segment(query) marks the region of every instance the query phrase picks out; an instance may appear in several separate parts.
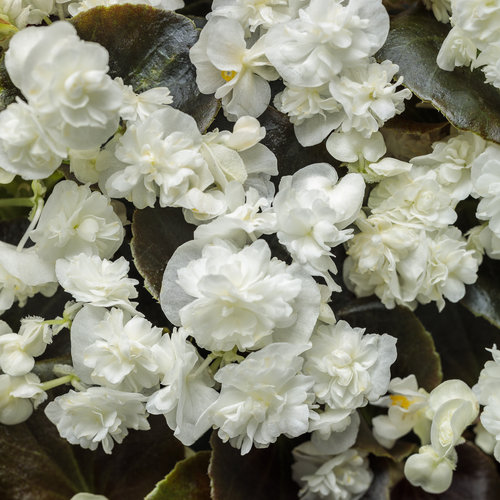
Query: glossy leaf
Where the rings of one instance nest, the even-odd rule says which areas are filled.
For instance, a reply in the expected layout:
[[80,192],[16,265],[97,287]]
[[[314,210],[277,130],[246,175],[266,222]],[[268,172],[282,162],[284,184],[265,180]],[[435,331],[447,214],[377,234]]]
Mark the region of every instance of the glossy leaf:
[[210,500],[210,481],[208,475],[208,468],[211,451],[200,451],[194,455],[177,463],[174,469],[163,480],[158,483],[153,491],[146,496],[145,500]]
[[214,432],[211,439],[212,453],[209,469],[212,487],[212,500],[289,500],[298,498],[298,487],[291,478],[291,467],[292,461],[291,450],[293,446],[291,439],[279,438],[277,442],[264,449],[252,449],[247,455],[241,456],[240,451],[221,441]]
[[100,449],[94,452],[70,445],[67,441],[59,437],[56,427],[48,421],[42,410],[37,410],[27,422],[14,426],[0,425],[0,498],[4,500],[67,500],[78,492],[86,491],[107,496],[109,500],[135,500],[144,496],[158,480],[165,476],[183,456],[184,448],[168,428],[163,417],[150,417],[151,430],[146,432],[132,430],[121,445],[115,445],[112,455],[107,455]]
[[10,104],[15,101],[16,96],[21,96],[20,90],[15,87],[10,78],[5,67],[4,58],[2,57],[0,64],[0,111],[6,108]]
[[422,100],[431,102],[457,128],[474,132],[489,140],[500,142],[500,91],[491,85],[484,83],[485,75],[479,70],[472,71],[467,67],[460,67],[451,72],[442,70],[437,66],[436,59],[440,48],[450,26],[438,22],[431,13],[422,9],[407,15],[398,16],[392,20],[390,32],[385,44],[375,57],[380,61],[388,59],[399,66],[399,75],[404,76],[404,84]]
[[144,278],[145,286],[155,298],[159,297],[164,270],[168,261],[173,253],[180,245],[193,238],[194,226],[185,222],[181,208],[147,208],[143,210],[135,210],[132,225],[132,231],[133,237],[131,243],[132,254],[136,268]]
[[480,268],[478,280],[474,284],[467,287],[465,296],[460,303],[476,316],[482,317],[496,327],[500,329],[500,287],[498,279],[500,275],[500,266],[498,262],[486,258]]
[[75,26],[80,37],[85,40],[98,42],[106,48],[110,54],[110,75],[114,77],[119,76],[137,92],[143,92],[156,86],[168,86],[174,99],[172,105],[195,118],[201,130],[205,130],[213,120],[220,106],[214,96],[201,94],[196,83],[196,70],[189,60],[189,50],[199,37],[199,31],[190,19],[172,12],[153,8],[145,5],[115,5],[110,7],[98,7],[79,14],[71,20]]
[[398,307],[389,311],[380,302],[374,299],[361,299],[352,302],[344,307],[337,313],[340,318],[345,320],[352,326],[367,328],[366,333],[387,333],[397,338],[397,346],[398,358],[391,368],[391,377],[404,377],[411,374],[415,374],[419,384],[427,390],[431,390],[441,382],[442,377],[440,357],[435,348],[434,342],[432,337],[412,311],[406,308]]

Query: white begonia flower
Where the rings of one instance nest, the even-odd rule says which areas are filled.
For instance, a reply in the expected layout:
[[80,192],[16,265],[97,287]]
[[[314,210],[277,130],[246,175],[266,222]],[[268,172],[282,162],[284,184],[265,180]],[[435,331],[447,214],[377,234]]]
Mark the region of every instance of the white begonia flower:
[[102,259],[97,255],[79,254],[65,259],[58,259],[55,267],[57,279],[66,292],[70,293],[76,301],[89,303],[95,306],[104,307],[118,306],[134,313],[137,303],[129,300],[139,296],[135,287],[139,282],[134,279],[126,278],[129,270],[129,263],[123,256],[113,262],[106,259]]
[[32,297],[37,293],[41,293],[45,296],[49,297],[53,295],[57,289],[57,285],[54,273],[53,266],[40,257],[35,249],[31,248],[19,250],[14,246],[4,242],[0,242],[0,315],[12,306],[15,301],[18,301],[20,308],[24,306],[28,298]]
[[327,407],[323,413],[311,412],[309,430],[311,433],[311,441],[302,445],[302,450],[307,453],[313,455],[335,455],[343,452],[352,447],[355,443],[358,434],[360,423],[360,419],[359,415],[356,411],[348,410],[335,410]]
[[262,197],[254,188],[250,187],[245,193],[241,184],[234,182],[231,187],[234,191],[235,196],[229,198],[230,201],[238,199],[239,203],[235,207],[229,206],[229,210],[233,210],[214,219],[209,223],[198,226],[194,233],[194,238],[204,240],[224,239],[233,241],[239,245],[244,246],[252,235],[258,237],[263,234],[270,234],[276,232],[276,214],[270,210],[270,201],[266,198]]
[[437,494],[442,493],[450,487],[457,459],[455,450],[448,456],[443,456],[436,452],[432,446],[427,445],[420,448],[419,453],[413,454],[405,461],[404,474],[407,480],[414,486],[420,486],[425,492]]
[[47,394],[42,390],[39,378],[31,372],[22,376],[15,377],[5,374],[0,374],[0,423],[6,425],[16,425],[28,419],[35,408],[47,398]]
[[448,23],[450,18],[451,10],[451,0],[423,0],[425,5],[427,9],[432,11],[437,20],[443,23]]
[[240,250],[230,242],[220,240],[207,244],[196,239],[179,247],[168,262],[164,275],[160,297],[161,306],[167,317],[173,324],[188,327],[199,346],[211,350],[231,351],[236,345],[240,351],[258,349],[272,342],[306,343],[318,318],[320,303],[320,293],[314,280],[297,264],[288,265],[276,258],[271,258],[270,248],[264,240],[258,240]]
[[398,378],[391,379],[388,390],[389,394],[372,403],[379,406],[385,406],[389,408],[387,415],[378,415],[372,419],[373,429],[373,434],[377,441],[387,448],[392,448],[398,439],[413,430],[424,444],[430,442],[430,431],[431,421],[426,414],[428,406],[428,392],[419,387],[415,375],[410,375],[404,379]]
[[370,163],[362,160],[356,163],[351,163],[347,165],[349,171],[353,173],[359,173],[364,177],[365,182],[370,183],[379,182],[388,177],[393,177],[403,173],[408,173],[412,168],[412,164],[391,157],[387,157],[375,163]]
[[465,294],[465,284],[473,284],[477,279],[479,262],[475,251],[466,249],[467,243],[458,228],[452,226],[431,235],[427,238],[428,252],[428,259],[426,276],[418,292],[417,299],[422,305],[434,300],[440,312],[445,306],[444,297],[453,302],[457,302],[462,299]]
[[333,500],[359,500],[369,488],[373,478],[373,473],[369,468],[369,464],[366,453],[353,448],[335,456],[310,454],[310,449],[303,448],[310,443],[304,443],[295,448],[292,453],[295,462],[292,466],[292,477],[301,487],[299,494],[300,500],[314,500],[318,499]]
[[455,222],[457,215],[454,209],[455,204],[449,193],[441,187],[437,180],[437,173],[433,170],[423,171],[413,168],[407,173],[403,173],[396,176],[383,179],[371,192],[368,202],[368,206],[372,210],[372,214],[381,214],[395,221],[424,227],[428,230],[443,228]]
[[218,392],[212,388],[214,381],[197,350],[186,338],[191,334],[187,329],[180,328],[174,330],[171,335],[164,335],[161,339],[153,348],[153,353],[158,364],[161,377],[161,384],[165,386],[150,396],[147,403],[147,410],[152,414],[163,414],[170,429],[174,430],[174,434],[185,446],[190,446],[210,428],[212,423],[205,411],[218,397]]
[[330,135],[326,143],[326,147],[329,153],[336,159],[343,162],[353,163],[364,159],[370,162],[375,162],[381,158],[386,152],[386,148],[383,136],[380,132],[375,132],[368,138],[364,137],[361,133],[354,130],[347,133],[337,132]]
[[30,10],[30,5],[24,5],[23,0],[3,0],[0,5],[0,14],[6,17],[5,21],[10,23],[14,25],[17,29],[21,29],[25,28],[28,23],[28,21]]
[[61,138],[56,134],[51,137],[51,127],[42,120],[37,114],[36,109],[17,98],[16,102],[11,104],[0,113],[0,161],[3,169],[13,174],[19,175],[25,179],[42,179],[48,177],[58,168],[66,154],[66,148],[60,145]]
[[389,28],[389,15],[380,0],[350,0],[347,5],[337,0],[311,0],[308,6],[299,10],[298,18],[273,26],[266,35],[266,55],[285,81],[295,86],[313,87],[325,84],[347,67],[360,63],[366,58],[374,54],[384,44]]
[[483,405],[487,405],[490,397],[496,397],[498,393],[498,389],[500,382],[500,350],[497,349],[496,344],[494,344],[491,349],[485,349],[492,354],[493,359],[486,362],[480,373],[478,381],[473,387],[473,390],[478,399],[479,403]]
[[120,111],[120,115],[123,120],[130,121],[134,121],[138,120],[143,121],[154,112],[165,107],[173,102],[173,98],[170,94],[170,90],[166,87],[155,87],[139,94],[135,93],[132,86],[124,84],[122,78],[118,77],[114,80],[119,84],[123,94],[123,102]]
[[401,76],[392,84],[393,78],[400,68],[388,60],[381,63],[373,62],[362,64],[344,71],[330,82],[329,87],[331,95],[342,105],[345,115],[341,127],[342,132],[348,132],[354,129],[366,137],[376,132],[387,121],[404,110],[404,100],[411,97],[411,92],[407,89],[396,90],[403,80]]
[[488,403],[484,408],[480,416],[480,420],[484,428],[494,439],[493,453],[496,460],[500,463],[500,400],[496,394],[488,399]]
[[311,337],[312,348],[303,354],[305,361],[303,371],[314,378],[314,392],[318,401],[325,404],[334,409],[356,409],[376,400],[387,391],[390,379],[390,367],[396,359],[396,339],[388,334],[364,334],[365,329],[353,328],[346,322],[342,320],[333,325],[319,326]]
[[343,275],[347,287],[359,297],[364,297],[375,293],[387,308],[394,308],[397,303],[413,309],[417,306],[416,296],[426,274],[428,252],[427,237],[424,229],[411,228],[406,225],[395,223],[382,214],[377,214],[367,218],[363,215],[355,222],[361,231],[347,242],[347,251],[348,257],[344,263]]
[[457,66],[469,66],[476,58],[477,52],[477,48],[474,42],[467,33],[466,33],[459,27],[455,25],[449,32],[442,44],[437,57],[437,64],[442,70],[451,71]]
[[490,83],[496,88],[500,88],[500,65],[499,61],[500,57],[500,39],[495,42],[488,45],[478,56],[471,66],[473,68],[481,67],[482,70],[486,77],[485,82]]
[[437,182],[449,192],[454,202],[467,198],[471,193],[472,188],[471,173],[471,164],[485,149],[487,145],[486,141],[479,136],[471,132],[463,132],[455,136],[449,138],[445,141],[440,141],[433,144],[431,153],[426,155],[415,157],[410,160],[415,166],[433,170],[437,172]]
[[285,176],[281,179],[278,192],[272,205],[277,217],[276,227],[278,239],[287,249],[293,258],[313,275],[323,277],[330,288],[338,292],[339,288],[328,273],[336,273],[337,269],[331,257],[331,248],[339,245],[352,237],[352,229],[344,229],[357,218],[362,204],[365,186],[360,174],[348,174],[338,182],[338,175],[331,165],[324,163],[310,165],[301,169],[291,176]]
[[70,164],[69,163],[70,172],[73,173],[77,180],[83,183],[96,184],[99,179],[99,174],[96,163],[100,152],[100,147],[88,150],[77,150],[71,149],[68,153]]
[[212,4],[212,10],[208,17],[218,16],[236,20],[241,24],[243,28],[248,28],[249,32],[253,32],[259,27],[266,30],[275,24],[288,21],[296,16],[298,9],[306,0],[214,0]]
[[141,394],[120,391],[103,387],[91,387],[83,392],[76,392],[72,390],[65,394],[57,397],[45,407],[45,413],[49,420],[56,425],[60,435],[72,443],[91,450],[95,450],[101,442],[105,454],[110,454],[115,442],[120,444],[128,434],[128,429],[143,430],[149,430],[150,426],[147,420],[147,416],[144,406],[145,397]]
[[115,214],[108,198],[97,191],[92,192],[87,185],[80,186],[72,181],[61,181],[54,188],[43,209],[36,229],[30,233],[30,238],[36,243],[35,248],[39,255],[47,261],[55,263],[56,259],[69,257],[81,253],[95,254],[103,258],[110,258],[121,245],[124,235],[124,230],[119,217]]
[[500,237],[500,176],[499,172],[500,160],[500,146],[493,144],[489,144],[483,153],[476,157],[471,166],[471,175],[473,187],[473,196],[481,197],[476,213],[476,217],[481,220],[487,220],[491,231]]
[[19,334],[13,333],[5,322],[0,322],[0,368],[7,374],[13,376],[21,376],[27,374],[33,369],[35,362],[34,357],[39,356],[45,351],[47,344],[51,342],[52,338],[52,334],[50,326],[43,323],[43,318],[35,317],[22,318]]
[[108,310],[86,305],[78,312],[73,321],[71,329],[71,340],[72,358],[76,373],[82,381],[89,384],[94,383],[121,390],[136,392],[153,387],[158,384],[160,378],[158,364],[153,355],[152,347],[160,341],[162,334],[162,330],[154,326],[147,320],[138,316],[132,316],[120,309],[114,308]]
[[257,448],[265,448],[283,434],[289,437],[297,437],[307,432],[310,411],[309,404],[313,402],[311,390],[313,379],[300,373],[304,360],[299,356],[309,345],[278,343],[271,344],[256,352],[250,354],[239,364],[230,364],[223,367],[216,373],[215,380],[221,384],[220,396],[206,411],[213,425],[219,428],[218,433],[223,442],[229,441],[232,446],[241,449],[241,455],[247,454],[253,445]]
[[474,442],[482,451],[492,456],[494,450],[497,443],[496,436],[487,431],[482,424],[480,420],[474,427],[473,430],[475,434],[475,438]]
[[205,94],[215,93],[215,97],[222,100],[222,105],[226,116],[233,121],[240,117],[247,115],[256,117],[263,113],[270,101],[271,93],[268,81],[277,79],[278,75],[264,55],[264,50],[266,46],[266,35],[262,36],[252,47],[248,48],[243,27],[236,20],[219,17],[212,17],[202,30],[199,39],[190,50],[190,58],[197,70],[196,82],[201,92]]
[[346,115],[341,104],[331,95],[328,84],[315,87],[305,87],[286,84],[285,90],[276,95],[273,103],[279,111],[287,114],[294,126],[295,135],[301,145],[308,146],[319,144],[335,129],[341,124]]
[[133,202],[137,208],[153,207],[158,197],[160,206],[185,206],[184,199],[191,189],[202,191],[212,184],[213,178],[200,151],[202,138],[195,121],[192,117],[178,110],[168,107],[152,113],[145,121],[133,123],[115,144],[109,145],[115,156],[111,159],[108,155],[98,157],[97,168],[101,169],[100,162],[112,162],[100,177],[100,186],[109,196],[118,198],[123,197]]
[[98,6],[109,7],[113,5],[121,5],[125,4],[140,5],[149,5],[149,6],[164,10],[170,10],[174,11],[184,7],[184,0],[80,0],[82,1],[70,3],[68,7],[68,11],[71,16],[75,16],[80,13],[91,9]]
[[63,146],[75,149],[91,149],[104,143],[117,130],[119,119],[118,111],[122,103],[122,94],[119,87],[107,74],[109,56],[107,50],[99,44],[80,40],[74,27],[68,22],[60,21],[45,27],[29,27],[16,34],[11,40],[9,49],[5,56],[5,64],[12,81],[21,91],[47,128],[57,130]]

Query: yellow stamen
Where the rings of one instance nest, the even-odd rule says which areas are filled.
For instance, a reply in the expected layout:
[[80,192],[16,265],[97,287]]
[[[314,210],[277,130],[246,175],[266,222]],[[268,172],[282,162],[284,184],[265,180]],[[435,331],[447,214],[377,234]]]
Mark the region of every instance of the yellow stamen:
[[236,75],[237,73],[234,71],[221,71],[221,75],[224,80],[228,82],[232,80]]
[[413,401],[402,395],[390,395],[391,400],[393,406],[397,405],[405,409],[408,409],[411,405]]

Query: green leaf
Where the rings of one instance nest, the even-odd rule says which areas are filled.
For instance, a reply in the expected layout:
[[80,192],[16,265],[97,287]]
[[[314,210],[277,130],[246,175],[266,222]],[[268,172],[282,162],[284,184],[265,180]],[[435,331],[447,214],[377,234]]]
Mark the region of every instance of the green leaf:
[[200,451],[194,455],[177,463],[174,469],[163,480],[158,483],[153,491],[146,496],[145,500],[210,500],[210,481],[208,475],[209,460],[211,455],[211,451]]
[[438,496],[424,492],[421,488],[414,487],[405,479],[399,482],[392,491],[392,498],[396,500],[402,499],[407,500],[432,500],[438,498],[442,500],[498,500],[500,496],[500,479],[496,465],[492,458],[485,454],[476,446],[469,441],[456,448],[458,455],[458,464],[453,476],[453,480],[449,489]]
[[277,442],[264,449],[252,449],[248,454],[241,456],[240,451],[221,441],[214,432],[211,437],[212,453],[209,469],[212,487],[212,500],[290,500],[298,498],[298,487],[291,478],[291,467],[292,461],[291,450],[293,446],[291,439],[279,438]]
[[374,299],[369,298],[356,300],[345,306],[337,313],[340,318],[345,320],[352,326],[367,328],[367,333],[387,333],[397,338],[397,346],[398,358],[391,368],[391,377],[404,377],[414,373],[418,381],[419,385],[429,391],[438,385],[442,379],[441,363],[439,355],[436,351],[432,337],[412,311],[406,308],[400,307],[390,310]]
[[[494,326],[500,329],[500,286],[497,279],[500,275],[500,264],[485,257],[484,261],[479,270],[479,275],[478,279],[474,284],[467,287],[465,296],[460,303],[476,316],[482,317]],[[499,341],[500,339],[500,331],[499,333]]]
[[104,495],[110,500],[131,500],[142,498],[151,490],[152,486],[174,467],[176,462],[184,457],[184,448],[167,427],[163,417],[150,417],[151,431],[131,431],[121,445],[116,444],[111,455],[106,455],[100,448],[94,452],[70,445],[65,439],[60,438],[57,429],[45,416],[42,410],[37,410],[27,422],[14,426],[0,425],[0,497],[4,500],[67,500],[77,493],[86,491]]
[[479,70],[472,71],[467,67],[456,68],[451,72],[442,70],[437,66],[436,59],[443,41],[450,27],[437,21],[432,14],[423,9],[407,15],[402,15],[392,19],[390,32],[385,44],[375,57],[380,61],[388,59],[399,66],[399,74],[404,77],[404,84],[421,99],[432,103],[456,128],[472,131],[489,140],[500,142],[500,91],[491,85],[484,83],[485,75]]
[[145,286],[155,298],[159,297],[164,270],[168,261],[176,249],[182,244],[193,238],[194,227],[185,221],[181,209],[177,208],[147,208],[143,210],[136,210],[133,217],[131,249],[136,268],[144,279]]
[[367,492],[363,495],[362,500],[390,500],[390,496],[391,476],[390,472],[391,464],[389,460],[375,457],[370,460],[370,468],[374,475],[374,477]]
[[179,14],[142,5],[117,5],[109,7],[97,7],[76,16],[71,20],[83,40],[98,42],[106,48],[110,55],[110,76],[121,76],[125,83],[133,86],[134,90],[139,93],[158,86],[168,86],[173,97],[173,106],[194,117],[200,129],[205,130],[213,120],[219,108],[218,102],[213,95],[206,95],[199,92],[196,82],[196,70],[189,60],[189,50],[198,39],[199,31],[191,20]]
[[20,90],[15,87],[10,78],[8,74],[5,66],[4,57],[2,56],[0,63],[0,111],[6,108],[10,104],[15,101],[16,96],[21,96]]

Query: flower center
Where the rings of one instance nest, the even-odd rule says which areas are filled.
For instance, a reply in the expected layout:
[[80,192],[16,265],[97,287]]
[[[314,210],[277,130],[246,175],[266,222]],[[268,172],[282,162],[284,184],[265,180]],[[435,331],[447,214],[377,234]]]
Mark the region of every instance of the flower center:
[[238,73],[234,71],[221,71],[221,75],[223,79],[227,82],[231,81],[236,75]]
[[390,395],[391,400],[393,406],[399,406],[405,409],[408,409],[411,405],[413,401],[402,395]]

